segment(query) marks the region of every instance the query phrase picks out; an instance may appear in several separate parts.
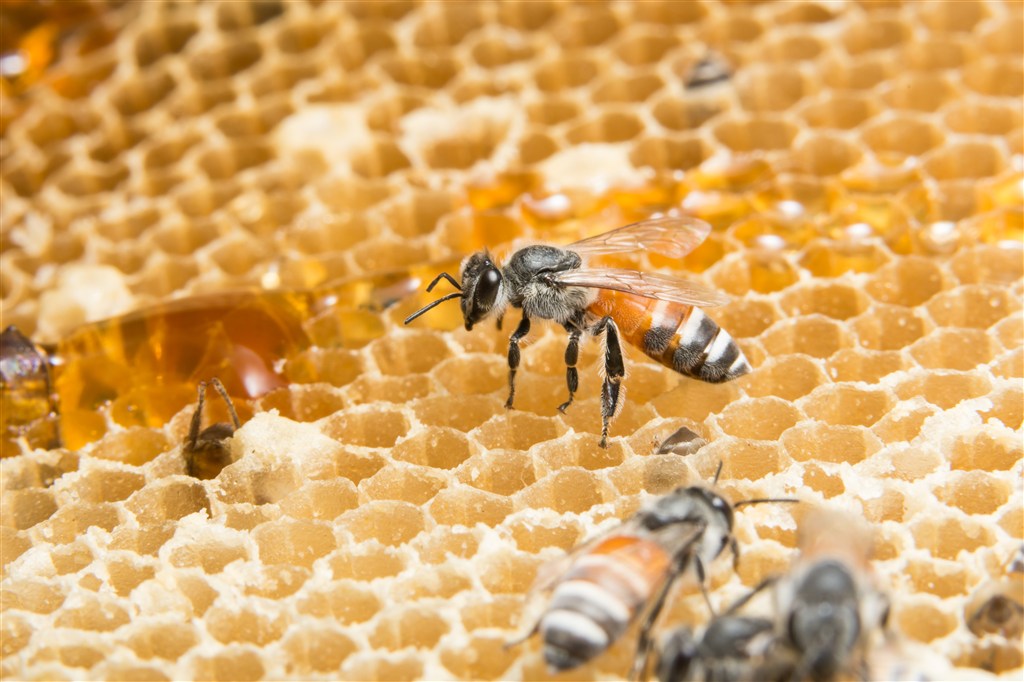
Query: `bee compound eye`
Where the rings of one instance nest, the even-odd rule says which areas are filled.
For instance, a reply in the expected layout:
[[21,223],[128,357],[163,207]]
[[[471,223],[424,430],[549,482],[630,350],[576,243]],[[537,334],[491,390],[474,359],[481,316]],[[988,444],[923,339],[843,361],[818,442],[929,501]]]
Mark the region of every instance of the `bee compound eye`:
[[476,307],[482,311],[489,310],[494,304],[498,291],[501,280],[501,276],[498,270],[494,268],[490,268],[482,273],[476,288],[474,295],[474,300]]

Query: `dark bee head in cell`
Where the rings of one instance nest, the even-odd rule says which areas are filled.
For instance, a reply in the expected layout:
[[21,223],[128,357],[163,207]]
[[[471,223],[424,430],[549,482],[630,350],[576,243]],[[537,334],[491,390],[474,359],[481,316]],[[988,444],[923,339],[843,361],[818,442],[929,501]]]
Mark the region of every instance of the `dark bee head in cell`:
[[788,621],[788,636],[805,658],[802,664],[814,674],[815,679],[829,679],[836,673],[854,646],[860,634],[861,627],[858,604],[858,591],[853,577],[843,564],[834,560],[824,560],[811,567],[798,586]]
[[466,261],[462,270],[462,294],[461,307],[464,318],[466,330],[471,330],[472,326],[487,316],[495,305],[502,281],[501,272],[494,264],[488,252],[483,251],[472,255]]
[[183,453],[185,460],[187,473],[191,476],[205,480],[215,478],[225,466],[232,461],[228,446],[225,442],[241,425],[233,404],[223,385],[216,377],[210,381],[226,404],[232,423],[216,423],[201,430],[202,416],[205,403],[206,383],[201,381],[198,387],[198,401],[196,409],[191,420],[189,432],[183,445]]

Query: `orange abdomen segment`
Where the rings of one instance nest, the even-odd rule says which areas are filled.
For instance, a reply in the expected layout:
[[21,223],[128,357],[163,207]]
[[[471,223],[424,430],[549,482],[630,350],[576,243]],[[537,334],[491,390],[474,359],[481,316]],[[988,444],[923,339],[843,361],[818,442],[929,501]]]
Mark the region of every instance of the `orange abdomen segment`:
[[647,600],[666,575],[671,561],[669,554],[656,542],[634,536],[623,535],[606,538],[577,560],[563,578],[563,583],[582,580],[596,584],[631,610],[636,609]]
[[609,316],[615,323],[624,339],[658,362],[682,374],[708,382],[717,383],[733,379],[750,371],[750,366],[732,337],[696,307],[674,302],[652,299],[616,291],[601,290],[588,308],[588,312],[598,317]]

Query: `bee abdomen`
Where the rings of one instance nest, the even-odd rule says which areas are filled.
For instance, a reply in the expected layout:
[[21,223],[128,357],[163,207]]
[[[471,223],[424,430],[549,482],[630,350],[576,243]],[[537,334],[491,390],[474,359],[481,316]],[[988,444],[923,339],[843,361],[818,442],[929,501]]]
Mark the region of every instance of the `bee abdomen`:
[[[708,317],[698,308],[693,308],[660,353],[655,357],[682,374],[711,383],[719,383],[731,380],[748,373],[751,368],[742,351],[729,334]],[[651,341],[662,342],[660,337],[654,336]],[[644,350],[650,354],[646,346],[647,336]]]
[[[551,603],[540,624],[546,662],[555,670],[567,670],[583,664],[602,653],[624,633],[642,600],[644,590],[638,590],[637,577],[617,575],[623,568],[616,566],[617,570],[599,573],[592,578],[573,578],[560,583],[553,592]],[[624,578],[626,584],[619,584]]]

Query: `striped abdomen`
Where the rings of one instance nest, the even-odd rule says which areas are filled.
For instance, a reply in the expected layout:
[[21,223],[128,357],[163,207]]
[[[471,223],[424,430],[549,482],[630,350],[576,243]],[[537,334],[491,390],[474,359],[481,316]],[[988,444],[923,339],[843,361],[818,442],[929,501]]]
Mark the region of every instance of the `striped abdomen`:
[[620,637],[666,575],[670,560],[669,556],[657,543],[632,536],[613,536],[603,541],[577,559],[553,591],[550,604],[540,622],[546,662],[555,670],[566,670],[579,666],[600,654]]
[[623,338],[642,350],[650,357],[679,373],[711,383],[720,383],[746,374],[751,368],[742,351],[729,334],[697,308],[679,303],[658,300],[610,290],[601,290],[587,311],[599,317],[610,316],[615,322]]

